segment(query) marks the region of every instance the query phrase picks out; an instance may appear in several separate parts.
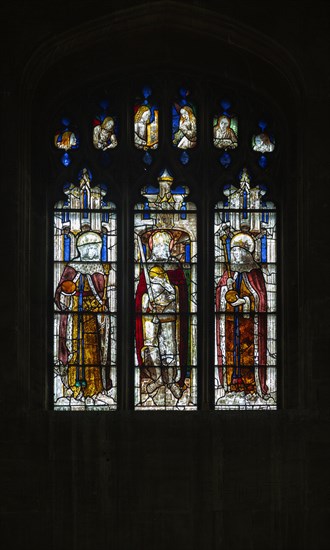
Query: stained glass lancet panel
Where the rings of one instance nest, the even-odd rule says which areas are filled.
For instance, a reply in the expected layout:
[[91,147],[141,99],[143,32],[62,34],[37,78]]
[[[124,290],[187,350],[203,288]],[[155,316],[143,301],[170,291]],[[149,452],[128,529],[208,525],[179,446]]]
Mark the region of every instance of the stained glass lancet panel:
[[276,357],[276,287],[277,283],[276,266],[276,213],[274,203],[265,200],[266,189],[259,185],[252,187],[248,173],[245,169],[241,172],[239,188],[229,184],[224,189],[225,200],[217,203],[215,213],[215,279],[214,283],[215,295],[215,409],[277,409],[276,388],[277,382]]
[[116,410],[117,392],[116,348],[117,306],[117,232],[116,213],[114,204],[106,200],[107,189],[101,185],[91,186],[91,174],[85,168],[80,174],[79,185],[67,184],[64,188],[65,199],[55,204],[54,217],[54,410]]
[[148,186],[142,190],[143,202],[135,206],[134,230],[135,246],[135,410],[195,410],[197,406],[197,240],[196,206],[187,200],[188,188],[182,185],[172,189],[173,177],[165,170],[158,179],[158,186]]

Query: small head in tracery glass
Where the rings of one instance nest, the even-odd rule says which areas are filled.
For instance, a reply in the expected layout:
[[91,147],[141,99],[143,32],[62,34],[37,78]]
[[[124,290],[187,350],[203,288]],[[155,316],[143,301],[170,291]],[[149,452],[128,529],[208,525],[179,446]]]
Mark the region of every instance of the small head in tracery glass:
[[104,100],[100,104],[102,111],[93,119],[93,144],[95,148],[99,150],[104,151],[115,148],[118,144],[118,122],[116,117],[112,114],[110,116],[109,107],[109,102]]
[[61,121],[61,125],[59,129],[55,132],[54,139],[54,144],[57,149],[64,151],[64,152],[61,158],[61,161],[64,166],[69,166],[71,163],[71,157],[67,151],[75,150],[79,148],[79,136],[77,131],[71,122],[68,118],[63,117]]
[[260,120],[258,124],[261,131],[260,133],[253,136],[252,139],[252,146],[253,150],[258,152],[265,153],[269,153],[274,151],[275,147],[275,140],[273,136],[267,132],[266,133],[267,124],[264,120]]
[[187,99],[190,93],[188,89],[182,87],[179,91],[181,97],[172,105],[172,141],[174,146],[180,149],[191,149],[196,147],[197,141],[197,132],[196,109],[195,105]]
[[146,150],[158,148],[158,139],[159,129],[158,125],[159,111],[157,106],[152,102],[150,98],[152,91],[150,87],[146,86],[142,89],[143,100],[138,99],[134,106],[134,143],[136,148]]
[[213,120],[213,143],[216,148],[227,150],[228,149],[235,149],[238,145],[238,124],[237,117],[229,113],[231,105],[230,101],[226,100],[222,100],[221,103],[222,110],[221,114],[215,116]]

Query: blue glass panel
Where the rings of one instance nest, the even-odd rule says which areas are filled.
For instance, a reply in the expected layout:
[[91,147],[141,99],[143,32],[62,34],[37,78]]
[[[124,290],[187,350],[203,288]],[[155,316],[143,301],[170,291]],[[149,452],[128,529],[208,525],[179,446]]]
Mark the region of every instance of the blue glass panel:
[[152,91],[150,87],[148,86],[146,86],[142,88],[143,97],[146,99],[151,95]]
[[258,163],[260,167],[264,169],[265,167],[266,169],[267,163],[267,159],[265,155],[261,155],[258,160]]
[[223,99],[220,103],[220,104],[223,109],[223,115],[229,116],[229,110],[231,106],[231,102],[229,100],[225,99]]
[[100,101],[99,105],[100,105],[101,108],[105,110],[108,109],[109,105],[109,101],[104,99],[105,100]]
[[[231,246],[230,248],[231,238],[229,237],[227,237],[226,241],[226,245],[228,261],[230,262],[231,258]],[[228,222],[229,218],[229,216],[227,219]]]
[[267,239],[266,235],[265,235],[261,237],[261,262],[267,262]]
[[187,151],[183,151],[180,157],[180,162],[184,165],[188,164],[190,159],[188,154]]
[[190,244],[186,244],[185,249],[185,260],[186,262],[190,262],[191,258],[191,246]]
[[225,168],[227,168],[231,163],[231,156],[228,152],[224,152],[219,159],[220,164]]
[[104,234],[102,236],[102,242],[101,257],[102,261],[107,261],[107,236],[108,235]]
[[146,200],[144,204],[144,209],[143,218],[146,219],[150,219],[150,215],[149,208],[150,210],[149,204],[148,200],[147,202]]
[[65,234],[64,237],[64,259],[65,261],[69,261],[70,259],[70,247],[71,241],[70,236]]
[[174,189],[172,190],[173,194],[182,194],[186,193],[186,189],[182,186],[178,186]]
[[159,191],[159,189],[151,185],[150,185],[146,187],[146,194],[157,194]]
[[231,102],[227,99],[223,99],[220,103],[223,109],[228,110],[229,110],[230,106],[231,106]]
[[148,165],[151,165],[152,161],[152,157],[150,153],[149,152],[148,150],[143,157],[143,162]]
[[62,155],[61,160],[62,164],[66,167],[70,165],[71,163],[71,159],[68,153],[67,152]]
[[187,202],[183,202],[182,204],[181,211],[181,216],[180,214],[181,219],[185,220],[187,216],[185,211],[186,211],[187,208],[186,203]]
[[186,97],[189,95],[189,90],[184,87],[181,87],[179,90],[179,94],[181,95],[182,99],[180,100],[180,104],[182,105],[186,105],[187,103]]
[[244,190],[243,195],[243,218],[246,219],[247,217],[247,194],[246,190]]

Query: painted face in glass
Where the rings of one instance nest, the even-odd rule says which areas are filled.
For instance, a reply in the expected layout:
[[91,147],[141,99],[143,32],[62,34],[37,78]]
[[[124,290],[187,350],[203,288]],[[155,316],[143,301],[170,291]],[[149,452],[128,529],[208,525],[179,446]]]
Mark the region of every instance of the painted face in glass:
[[222,118],[220,122],[220,127],[223,132],[226,130],[229,124],[229,122],[227,118]]
[[100,260],[101,252],[102,245],[99,243],[87,243],[89,244],[82,245],[78,247],[79,253],[82,261],[98,261]]
[[183,119],[187,120],[189,119],[189,115],[187,111],[185,110],[187,109],[182,108],[180,111],[180,113]]
[[141,117],[141,121],[145,123],[148,123],[150,120],[150,111],[148,110],[144,112]]
[[261,136],[256,136],[255,141],[255,145],[258,147],[260,147],[262,144],[263,143],[260,137]]

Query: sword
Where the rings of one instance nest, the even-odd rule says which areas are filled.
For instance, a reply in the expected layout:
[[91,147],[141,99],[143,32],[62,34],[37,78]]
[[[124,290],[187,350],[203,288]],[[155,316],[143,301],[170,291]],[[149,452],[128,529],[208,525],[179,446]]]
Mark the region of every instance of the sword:
[[145,277],[147,289],[147,291],[149,298],[150,303],[154,303],[154,298],[151,284],[150,279],[149,273],[147,268],[145,256],[142,243],[141,236],[137,235],[138,246],[139,246],[141,262],[142,264]]

